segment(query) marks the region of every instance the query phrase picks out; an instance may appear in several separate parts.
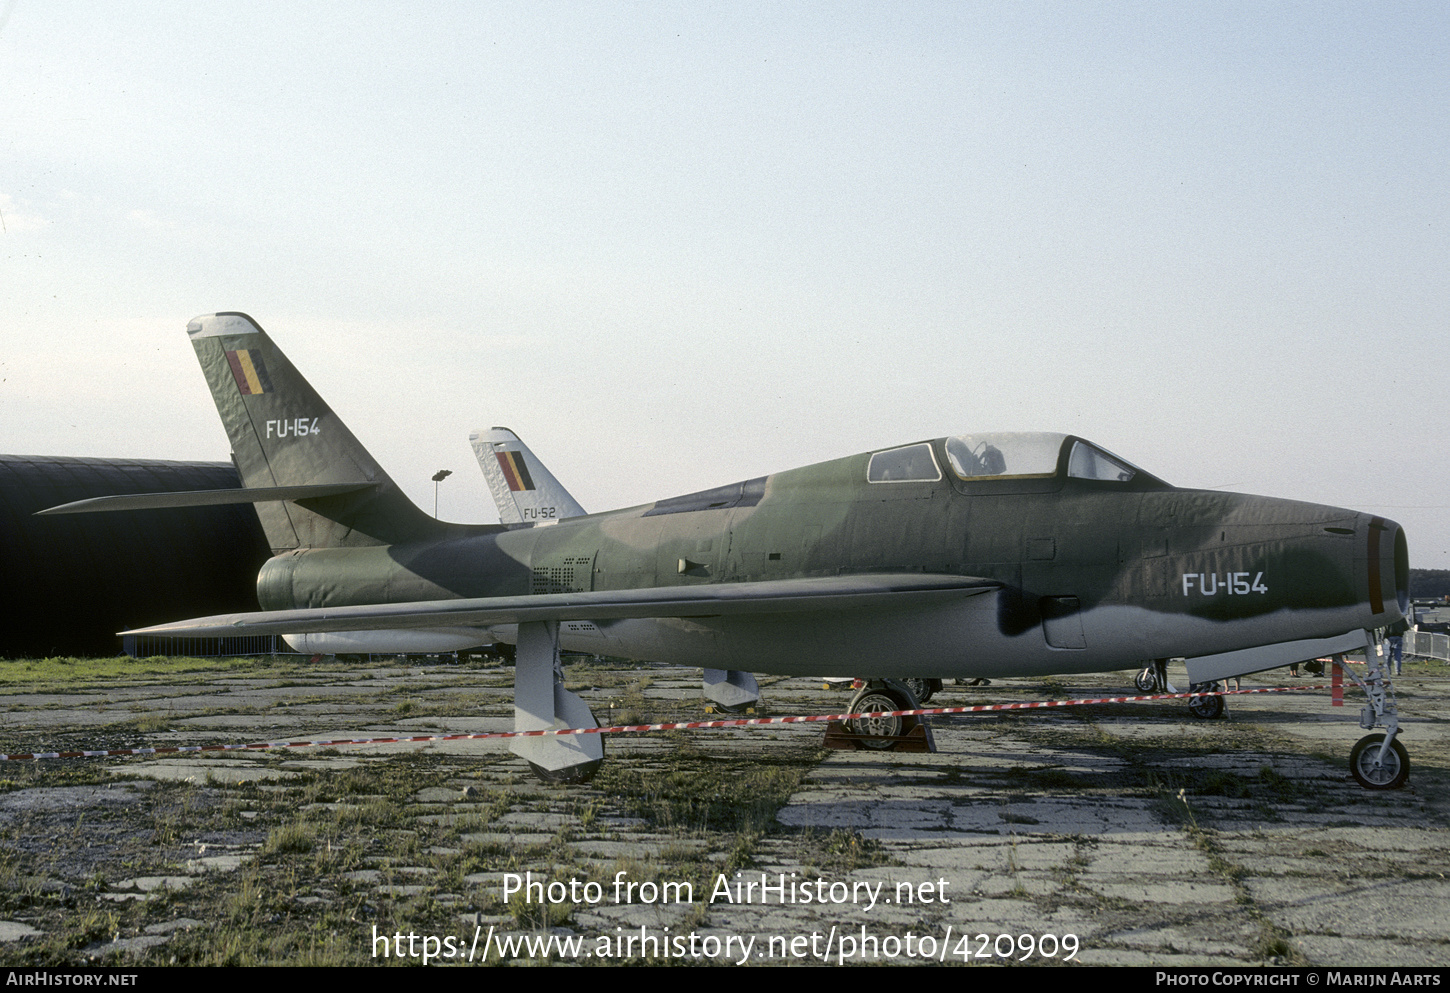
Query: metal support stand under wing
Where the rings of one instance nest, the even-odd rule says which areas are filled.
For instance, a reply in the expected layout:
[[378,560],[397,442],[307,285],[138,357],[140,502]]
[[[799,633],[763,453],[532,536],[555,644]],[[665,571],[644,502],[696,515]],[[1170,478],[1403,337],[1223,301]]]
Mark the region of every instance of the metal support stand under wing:
[[723,711],[739,713],[744,712],[757,704],[760,696],[759,686],[751,672],[705,668],[703,672],[703,694],[707,701]]
[[[559,626],[557,621],[534,621],[518,624],[514,700],[514,731],[525,731],[572,727],[599,727],[587,705],[578,696],[564,689],[559,651]],[[596,774],[603,761],[604,747],[602,734],[583,735],[527,737],[511,739],[510,750],[530,763],[536,775],[546,782],[585,783]]]

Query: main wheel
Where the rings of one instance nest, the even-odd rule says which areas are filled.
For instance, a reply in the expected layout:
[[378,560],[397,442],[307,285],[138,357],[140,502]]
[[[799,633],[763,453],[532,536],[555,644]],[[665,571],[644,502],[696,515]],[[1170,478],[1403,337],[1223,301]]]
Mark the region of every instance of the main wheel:
[[[894,743],[891,739],[901,734],[904,720],[901,716],[878,716],[857,718],[851,721],[852,731],[856,734],[883,738],[879,741],[865,740],[867,747],[880,749],[889,748]],[[851,709],[854,714],[876,711],[892,711],[909,709],[907,705],[885,690],[870,690],[852,700]]]
[[[1196,695],[1189,698],[1189,708],[1191,713],[1202,719],[1215,719],[1221,716],[1224,710],[1224,702],[1222,697],[1217,695]],[[1202,684],[1196,684],[1189,689],[1193,691],[1217,691],[1221,686],[1216,682]]]
[[1151,665],[1142,669],[1136,676],[1134,682],[1136,687],[1140,692],[1147,693],[1152,693],[1158,689],[1156,675]]
[[913,693],[919,703],[924,705],[935,693],[943,687],[940,679],[914,678],[908,678],[900,681]]
[[1409,776],[1410,764],[1407,752],[1397,737],[1392,741],[1390,750],[1380,759],[1381,745],[1385,738],[1383,732],[1365,736],[1352,749],[1350,760],[1350,770],[1356,781],[1363,787],[1369,789],[1396,789],[1403,786]]

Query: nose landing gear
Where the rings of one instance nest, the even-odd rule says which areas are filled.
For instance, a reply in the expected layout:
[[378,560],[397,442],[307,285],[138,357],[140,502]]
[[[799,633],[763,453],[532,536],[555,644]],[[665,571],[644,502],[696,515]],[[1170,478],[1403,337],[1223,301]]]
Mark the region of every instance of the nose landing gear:
[[1364,690],[1368,701],[1361,712],[1360,725],[1367,730],[1382,725],[1386,732],[1369,734],[1360,740],[1351,751],[1350,770],[1354,780],[1367,789],[1396,789],[1405,786],[1410,770],[1410,762],[1407,751],[1398,738],[1398,717],[1397,702],[1389,676],[1388,660],[1373,647],[1366,647],[1366,673],[1363,679],[1345,664],[1343,654],[1334,656],[1335,664]]
[[1398,739],[1390,739],[1386,746],[1386,734],[1376,733],[1364,737],[1353,748],[1350,759],[1351,774],[1360,785],[1368,789],[1394,789],[1402,787],[1408,778],[1410,764],[1407,752]]

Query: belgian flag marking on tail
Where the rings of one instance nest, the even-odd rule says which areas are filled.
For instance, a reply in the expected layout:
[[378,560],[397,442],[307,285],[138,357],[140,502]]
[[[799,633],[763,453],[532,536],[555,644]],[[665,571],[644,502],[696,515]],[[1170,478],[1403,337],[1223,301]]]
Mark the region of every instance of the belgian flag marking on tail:
[[536,489],[523,460],[516,452],[497,451],[495,454],[505,477],[508,486],[511,491],[528,491]]
[[225,351],[228,362],[241,395],[255,395],[273,392],[273,387],[260,352],[255,349],[239,349]]

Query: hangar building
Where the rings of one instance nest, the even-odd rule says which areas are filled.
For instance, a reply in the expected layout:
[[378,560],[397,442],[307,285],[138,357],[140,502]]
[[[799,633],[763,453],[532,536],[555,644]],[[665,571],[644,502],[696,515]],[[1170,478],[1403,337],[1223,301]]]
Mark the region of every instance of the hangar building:
[[0,624],[0,658],[119,654],[123,643],[117,631],[189,617],[258,609],[255,587],[257,572],[270,554],[252,504],[39,517],[34,512],[71,501],[114,494],[232,488],[242,485],[232,463],[0,455],[0,598],[5,623]]

